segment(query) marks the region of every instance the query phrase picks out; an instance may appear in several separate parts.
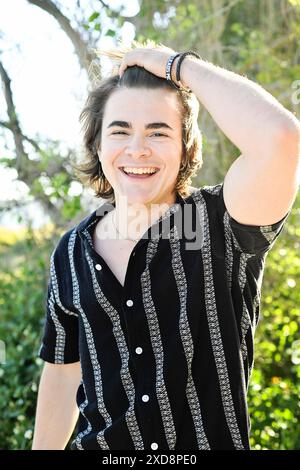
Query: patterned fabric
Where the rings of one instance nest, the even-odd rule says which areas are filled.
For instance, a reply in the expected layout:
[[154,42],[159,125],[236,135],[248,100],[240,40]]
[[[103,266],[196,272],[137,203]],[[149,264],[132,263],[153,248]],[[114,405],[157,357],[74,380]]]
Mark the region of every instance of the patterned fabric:
[[51,256],[51,269],[48,288],[46,322],[39,357],[50,363],[65,364],[81,361],[82,379],[77,392],[77,403],[80,412],[76,437],[72,444],[72,449],[140,450],[249,449],[250,423],[247,408],[246,396],[253,363],[253,338],[260,314],[260,298],[265,258],[282,229],[288,214],[278,223],[267,226],[251,226],[238,223],[227,212],[223,197],[223,183],[194,189],[190,196],[183,200],[177,193],[176,202],[144,235],[134,247],[129,259],[124,287],[120,283],[104,260],[95,250],[93,244],[93,232],[98,220],[115,207],[108,203],[104,204],[61,237]]

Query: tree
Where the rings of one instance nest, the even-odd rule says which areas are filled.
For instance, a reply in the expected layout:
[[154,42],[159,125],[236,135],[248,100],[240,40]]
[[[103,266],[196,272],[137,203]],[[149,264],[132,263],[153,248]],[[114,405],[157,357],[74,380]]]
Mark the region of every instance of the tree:
[[[277,97],[288,108],[294,107],[291,101],[291,83],[299,76],[298,55],[300,7],[296,0],[267,0],[248,2],[220,0],[196,0],[188,2],[177,0],[167,0],[139,1],[140,12],[132,18],[124,15],[124,4],[114,10],[108,3],[103,1],[77,2],[76,14],[61,3],[50,0],[27,0],[29,4],[41,9],[56,21],[72,43],[79,65],[86,73],[91,87],[95,76],[95,67],[97,76],[101,78],[101,65],[96,57],[95,49],[104,36],[111,36],[117,41],[120,37],[120,30],[126,20],[134,25],[136,40],[141,41],[147,38],[163,43],[177,50],[195,49],[206,59],[256,80]],[[57,144],[49,142],[45,146],[32,137],[24,136],[14,103],[8,75],[1,62],[1,75],[6,102],[8,119],[4,122],[0,122],[0,126],[14,135],[16,159],[1,159],[0,163],[17,170],[19,180],[26,184],[34,198],[39,201],[52,219],[59,223],[64,203],[72,209],[72,198],[68,198],[68,189],[74,177],[69,163],[75,160],[75,150],[70,148],[67,157],[61,157]],[[204,163],[198,180],[211,184],[222,179],[227,169],[239,152],[220,131],[204,108],[200,107],[199,123],[203,133],[203,143]],[[54,205],[51,201],[49,187],[46,194],[39,180],[41,176],[48,178],[50,183],[54,182],[52,197],[56,195],[55,181],[56,177],[62,189],[57,195]],[[72,219],[80,209],[79,200],[67,216]],[[109,18],[111,24],[107,27],[104,23],[104,18]],[[31,160],[31,152],[35,155],[34,166]],[[86,20],[88,7],[90,11]]]

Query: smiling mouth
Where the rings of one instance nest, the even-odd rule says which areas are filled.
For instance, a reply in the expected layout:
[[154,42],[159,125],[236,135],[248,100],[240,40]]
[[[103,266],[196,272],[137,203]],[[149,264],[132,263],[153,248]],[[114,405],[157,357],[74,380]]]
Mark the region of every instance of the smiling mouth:
[[156,175],[160,170],[161,169],[155,169],[157,170],[153,173],[146,173],[142,174],[132,173],[127,173],[125,172],[123,167],[119,167],[120,171],[126,176],[130,178],[141,179],[148,179]]

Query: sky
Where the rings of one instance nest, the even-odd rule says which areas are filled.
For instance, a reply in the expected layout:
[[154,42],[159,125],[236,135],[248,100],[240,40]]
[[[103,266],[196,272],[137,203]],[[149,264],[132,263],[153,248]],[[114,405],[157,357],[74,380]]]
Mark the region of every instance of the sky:
[[[37,7],[29,4],[26,0],[11,0],[0,2],[0,46],[1,60],[10,77],[14,101],[24,134],[31,137],[40,136],[42,140],[47,138],[61,141],[73,148],[79,149],[81,142],[80,126],[78,118],[86,97],[88,81],[85,72],[81,71],[71,43],[66,34],[61,31],[57,22],[48,14]],[[15,198],[23,199],[28,192],[25,185],[14,181],[16,177],[16,170],[4,170],[0,166],[0,202],[6,199]],[[114,8],[121,4],[126,4],[125,16],[132,16],[138,13],[138,5],[137,0],[132,0],[125,2],[118,0],[110,0],[109,5]],[[6,131],[6,144],[0,133],[0,157],[12,157],[14,148],[11,136]],[[0,226],[14,228],[20,225],[13,213],[9,213],[0,219]],[[28,217],[34,217],[33,225],[37,227],[43,224],[43,216],[33,204],[28,210]],[[130,42],[134,37],[134,27],[126,21],[122,33],[122,40]],[[0,88],[0,120],[7,120],[6,105],[3,94],[4,89]],[[112,38],[107,37],[97,44],[100,48],[114,46]],[[101,60],[104,74],[109,71],[111,65],[105,58]],[[67,4],[70,11],[76,9],[76,0],[68,0]],[[87,11],[87,18],[91,12],[101,5],[99,1],[94,1],[95,9]],[[9,149],[5,149],[8,143]]]

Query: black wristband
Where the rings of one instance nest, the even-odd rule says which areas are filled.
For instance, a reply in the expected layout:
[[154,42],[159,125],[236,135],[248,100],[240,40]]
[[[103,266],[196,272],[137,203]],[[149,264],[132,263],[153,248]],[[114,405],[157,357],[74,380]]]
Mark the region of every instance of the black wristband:
[[[193,51],[187,51],[185,52],[180,54],[176,69],[176,81],[180,83],[180,68],[183,61],[186,56],[193,56],[199,59],[201,59],[200,55]],[[188,91],[191,92],[191,90]]]
[[180,53],[176,53],[176,54],[170,56],[167,62],[166,67],[166,80],[172,83],[172,84],[176,89],[180,89],[180,88],[172,79],[171,74],[172,66],[175,60],[179,55],[180,57]]

